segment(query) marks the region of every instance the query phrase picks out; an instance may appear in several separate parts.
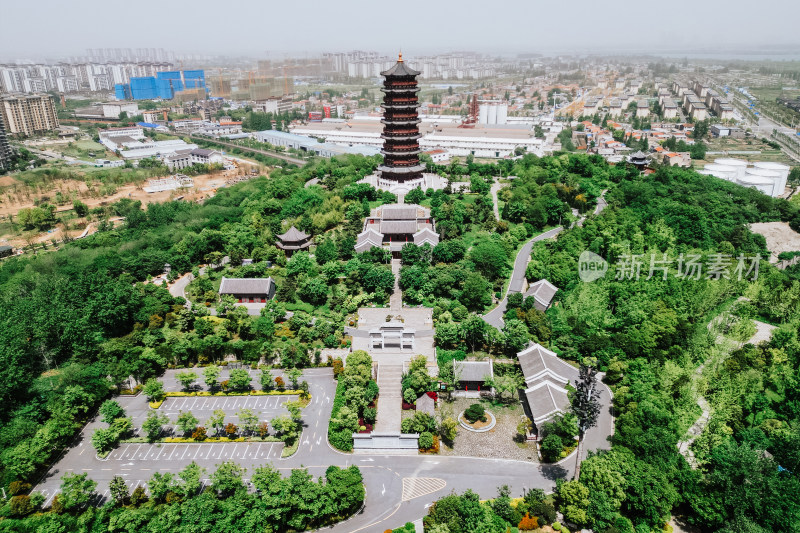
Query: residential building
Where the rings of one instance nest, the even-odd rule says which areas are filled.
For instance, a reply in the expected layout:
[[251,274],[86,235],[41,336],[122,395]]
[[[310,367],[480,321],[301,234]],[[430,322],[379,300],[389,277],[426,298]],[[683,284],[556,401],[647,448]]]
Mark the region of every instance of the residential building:
[[1,113],[0,116],[0,172],[8,169],[11,163],[11,159],[13,154],[6,134],[4,122]]
[[636,117],[639,118],[646,118],[650,116],[650,111],[649,104],[647,100],[641,100],[637,102]]
[[58,128],[59,123],[52,97],[46,94],[14,94],[0,97],[0,113],[8,134],[27,136],[44,133]]
[[186,168],[192,165],[191,150],[181,150],[164,158],[164,162],[170,170],[178,170]]

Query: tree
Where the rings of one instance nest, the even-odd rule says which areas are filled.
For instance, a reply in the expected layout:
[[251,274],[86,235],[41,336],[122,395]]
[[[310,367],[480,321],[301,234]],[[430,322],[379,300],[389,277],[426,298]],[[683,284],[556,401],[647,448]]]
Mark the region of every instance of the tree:
[[65,510],[70,511],[78,510],[84,507],[95,495],[94,491],[97,486],[96,482],[88,478],[88,473],[78,474],[70,474],[68,473],[61,477],[61,491],[59,495],[59,502]]
[[474,264],[477,270],[489,280],[494,280],[502,277],[507,269],[507,257],[505,249],[499,241],[491,239],[485,238],[478,241],[469,252],[469,258]]
[[149,402],[158,402],[163,400],[165,396],[163,386],[163,382],[154,378],[150,378],[145,384],[142,390]]
[[506,348],[509,354],[514,354],[520,352],[528,345],[529,339],[529,334],[526,324],[520,320],[515,319],[511,319],[505,321],[502,331],[505,342]]
[[477,315],[473,314],[461,323],[461,329],[468,347],[469,347],[471,352],[475,353],[476,346],[480,346],[483,342],[487,324],[482,318]]
[[150,410],[145,420],[142,424],[142,429],[145,431],[148,442],[155,442],[159,437],[162,430],[162,426],[169,423],[169,419],[166,415],[158,414],[156,410]]
[[114,400],[107,400],[100,406],[99,412],[101,416],[101,420],[110,425],[114,420],[125,416],[125,412],[118,402]]
[[259,416],[250,409],[243,408],[239,410],[237,414],[241,426],[245,432],[252,435],[257,431],[259,422]]
[[211,488],[222,496],[229,496],[239,490],[244,488],[243,477],[247,469],[232,461],[226,461],[217,466],[216,470],[211,476]]
[[229,381],[229,385],[233,390],[240,391],[249,390],[251,377],[248,371],[244,369],[234,369],[230,371]]
[[224,425],[225,411],[221,409],[217,409],[212,412],[212,416],[207,420],[207,425],[215,429],[215,434],[219,436],[222,432]]
[[[298,423],[289,416],[285,415],[273,418],[270,423],[273,428],[276,432],[277,436],[286,442],[292,442],[298,435]],[[357,418],[356,420],[356,427],[357,425]]]
[[302,370],[297,368],[293,368],[288,371],[288,376],[292,386],[292,390],[299,390],[299,381],[302,375]]
[[103,453],[111,449],[117,442],[117,437],[114,431],[109,428],[96,428],[91,436],[91,443],[98,453]]
[[588,519],[587,509],[590,505],[589,492],[588,488],[578,481],[569,481],[557,484],[557,497],[560,509],[563,514],[565,519],[580,526],[587,525]]
[[480,274],[476,272],[471,272],[466,277],[459,300],[469,311],[479,312],[483,311],[487,305],[491,304],[492,300],[491,284]]
[[179,414],[175,422],[175,423],[181,430],[185,434],[192,432],[199,424],[199,420],[189,411],[184,412],[179,410]]
[[600,403],[599,401],[600,393],[596,378],[597,370],[592,366],[582,365],[579,372],[579,379],[576,385],[576,391],[572,400],[572,410],[578,419],[579,439],[579,444],[576,456],[576,469],[574,479],[580,479],[580,461],[582,451],[581,446],[586,431],[596,425],[600,410]]
[[177,474],[182,481],[176,489],[183,497],[187,498],[198,494],[202,487],[201,479],[206,470],[198,465],[196,462],[193,461]]
[[77,199],[73,201],[73,209],[78,217],[84,217],[88,214],[89,210],[88,206],[84,203]]
[[220,373],[219,367],[215,365],[209,365],[202,370],[203,377],[205,382],[209,389],[213,389],[217,386]]
[[268,368],[262,368],[260,373],[259,380],[263,391],[270,391],[274,383],[272,374]]
[[176,377],[177,381],[181,384],[184,390],[190,390],[195,382],[198,378],[198,376],[195,372],[191,371],[187,371],[185,372],[180,372],[176,373]]
[[147,483],[151,497],[157,502],[164,502],[169,492],[174,492],[177,486],[175,475],[169,472],[165,473],[156,472]]

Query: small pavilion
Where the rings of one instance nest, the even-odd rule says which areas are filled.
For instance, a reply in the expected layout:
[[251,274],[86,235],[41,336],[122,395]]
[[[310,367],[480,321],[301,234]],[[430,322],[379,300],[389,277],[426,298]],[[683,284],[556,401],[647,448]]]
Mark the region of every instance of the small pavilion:
[[277,236],[276,248],[277,247],[284,250],[287,256],[291,256],[296,250],[306,250],[311,246],[310,235],[292,226],[285,232],[285,233]]

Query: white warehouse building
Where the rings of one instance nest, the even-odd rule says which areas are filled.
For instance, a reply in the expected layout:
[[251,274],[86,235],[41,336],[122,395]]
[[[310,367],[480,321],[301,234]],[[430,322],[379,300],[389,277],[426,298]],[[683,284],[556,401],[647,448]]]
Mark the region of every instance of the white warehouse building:
[[755,188],[764,194],[774,197],[779,197],[784,194],[790,167],[781,163],[769,162],[755,162],[751,168],[747,161],[731,158],[719,158],[712,163],[706,165],[700,173],[717,177],[747,187]]

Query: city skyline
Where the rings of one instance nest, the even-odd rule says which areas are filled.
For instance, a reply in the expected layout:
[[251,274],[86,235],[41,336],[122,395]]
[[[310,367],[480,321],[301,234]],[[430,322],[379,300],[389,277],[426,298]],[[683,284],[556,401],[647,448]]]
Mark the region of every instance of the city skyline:
[[[298,14],[292,4],[273,5],[246,0],[231,1],[220,19],[211,19],[208,14],[219,11],[218,6],[207,0],[198,0],[188,10],[183,3],[165,4],[147,0],[140,2],[137,12],[153,15],[155,21],[175,21],[164,28],[138,23],[108,19],[106,6],[95,0],[85,0],[79,10],[63,10],[52,0],[43,1],[38,16],[37,40],[28,39],[26,25],[9,25],[0,35],[1,61],[55,59],[85,55],[88,48],[162,48],[173,52],[215,56],[273,57],[315,55],[326,50],[375,49],[387,54],[402,49],[410,56],[457,50],[470,50],[487,54],[545,53],[704,54],[712,56],[800,58],[800,40],[792,27],[800,15],[800,5],[772,0],[760,3],[757,12],[746,2],[717,2],[698,4],[682,0],[669,7],[645,7],[631,0],[600,4],[581,1],[573,5],[568,13],[555,4],[504,1],[492,4],[490,17],[484,16],[488,6],[474,2],[445,1],[429,4],[410,0],[403,24],[391,19],[398,17],[390,7],[361,0],[347,0],[325,8],[325,13],[305,12]],[[18,3],[3,6],[8,21],[31,16],[27,7]],[[191,31],[209,26],[211,20],[227,20],[212,31]],[[92,32],[74,31],[88,25]]]

